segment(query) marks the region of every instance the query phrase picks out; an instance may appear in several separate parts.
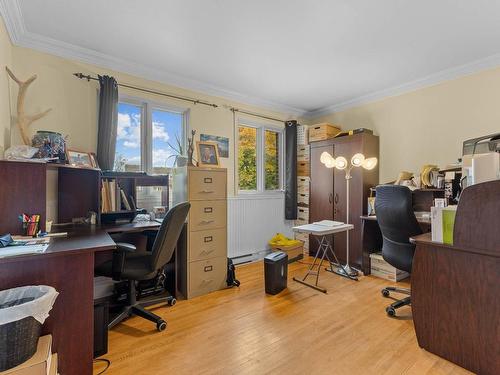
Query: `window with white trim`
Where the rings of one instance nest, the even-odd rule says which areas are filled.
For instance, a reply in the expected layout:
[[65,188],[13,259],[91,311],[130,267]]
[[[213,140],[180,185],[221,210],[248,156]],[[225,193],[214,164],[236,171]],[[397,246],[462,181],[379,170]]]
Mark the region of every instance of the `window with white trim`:
[[137,99],[122,99],[118,105],[118,118],[114,170],[127,172],[144,171],[151,174],[168,174],[175,163],[176,155],[181,154],[185,155],[185,135],[187,110]]
[[281,191],[283,187],[283,130],[275,127],[255,124],[240,121],[237,131],[237,142],[238,190],[243,193],[247,192],[260,193]]

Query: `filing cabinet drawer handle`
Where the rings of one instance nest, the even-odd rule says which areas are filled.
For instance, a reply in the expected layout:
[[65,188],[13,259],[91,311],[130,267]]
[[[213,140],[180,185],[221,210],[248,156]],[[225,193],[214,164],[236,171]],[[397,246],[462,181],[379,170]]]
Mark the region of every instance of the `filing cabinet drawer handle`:
[[204,193],[209,194],[210,193],[214,193],[214,191],[212,190],[201,190],[200,193]]
[[[205,254],[207,255],[213,252],[215,250],[213,249],[209,250],[203,250],[202,249],[201,254]],[[211,265],[210,267],[212,267]]]
[[214,222],[214,220],[203,220],[199,223],[204,224],[209,224]]
[[213,181],[214,180],[210,177],[205,177],[204,179],[204,183],[212,183]]
[[204,241],[205,243],[212,242],[213,240],[213,236],[206,236],[205,238],[204,236]]
[[204,209],[204,213],[212,213],[213,211],[213,207],[205,207]]
[[213,282],[213,279],[204,279],[203,281],[202,279],[202,284],[208,284]]
[[211,272],[213,270],[213,266],[211,265],[209,266],[205,266],[204,268],[204,272]]

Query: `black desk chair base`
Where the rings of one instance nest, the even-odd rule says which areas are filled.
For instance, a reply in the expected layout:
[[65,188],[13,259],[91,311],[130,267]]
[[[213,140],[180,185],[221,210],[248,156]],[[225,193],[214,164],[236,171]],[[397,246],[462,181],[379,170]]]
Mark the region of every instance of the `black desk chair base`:
[[144,318],[156,324],[158,332],[164,331],[167,327],[167,322],[157,315],[145,309],[145,307],[152,305],[166,302],[170,306],[175,305],[176,299],[172,296],[153,299],[149,299],[145,301],[137,301],[136,296],[137,292],[136,290],[135,281],[129,281],[128,299],[127,304],[119,314],[114,318],[111,321],[108,325],[109,330],[124,320],[134,315]]
[[397,300],[387,307],[386,310],[387,315],[391,317],[396,317],[396,309],[401,308],[399,307],[411,305],[411,290],[406,288],[390,287],[385,287],[381,292],[384,297],[390,297],[390,292],[394,292],[409,295],[409,296],[402,299]]

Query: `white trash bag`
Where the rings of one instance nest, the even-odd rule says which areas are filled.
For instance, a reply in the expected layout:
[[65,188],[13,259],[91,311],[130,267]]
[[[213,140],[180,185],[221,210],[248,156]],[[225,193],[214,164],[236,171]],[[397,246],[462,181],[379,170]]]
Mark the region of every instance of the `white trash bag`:
[[43,324],[49,315],[49,311],[51,310],[56,299],[59,294],[53,287],[42,285],[37,286],[31,286],[19,287],[0,291],[0,325],[20,320],[27,317],[34,317],[39,323]]

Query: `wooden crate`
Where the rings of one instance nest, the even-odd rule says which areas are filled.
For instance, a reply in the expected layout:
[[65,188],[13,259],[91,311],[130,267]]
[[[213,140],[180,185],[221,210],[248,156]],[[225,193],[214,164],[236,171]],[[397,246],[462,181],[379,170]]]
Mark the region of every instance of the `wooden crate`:
[[339,126],[327,123],[322,123],[320,124],[312,125],[309,130],[309,142],[312,142],[326,140],[334,137],[342,131]]
[[302,161],[298,161],[300,162],[297,162],[297,175],[300,176],[306,176],[306,177],[310,176],[310,166],[309,162]]
[[307,161],[307,163],[310,159],[310,149],[309,145],[299,145],[297,148],[297,160],[300,161]]

